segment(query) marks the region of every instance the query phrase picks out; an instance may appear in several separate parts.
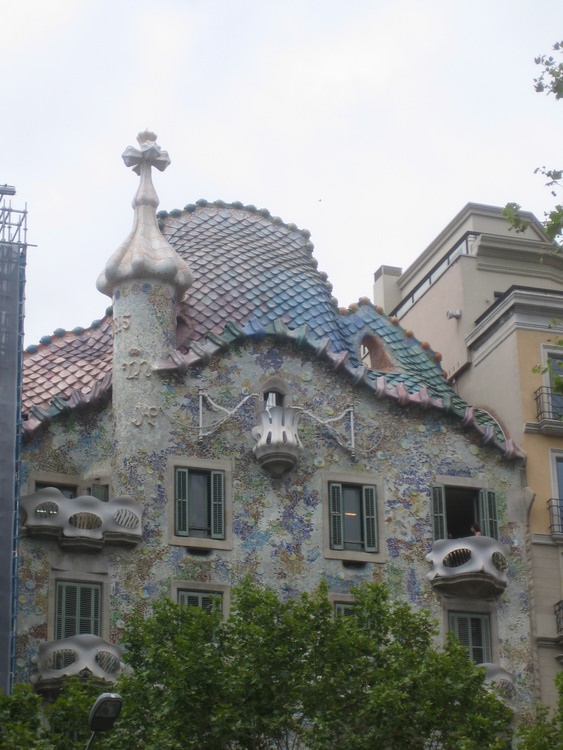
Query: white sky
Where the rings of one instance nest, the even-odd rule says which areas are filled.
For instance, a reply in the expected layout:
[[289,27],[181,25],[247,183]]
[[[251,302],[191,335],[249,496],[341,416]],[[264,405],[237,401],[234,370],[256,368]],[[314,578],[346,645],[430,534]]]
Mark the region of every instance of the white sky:
[[513,199],[541,217],[550,204],[550,194],[533,170],[538,165],[562,167],[563,102],[535,94],[531,80],[540,72],[532,59],[563,38],[563,0],[44,0],[0,0],[1,134],[0,182],[17,186],[14,208],[28,207],[28,253],[26,323],[26,345],[59,328],[87,327],[111,302],[94,288],[107,259],[130,231],[137,177],[122,164],[121,153],[146,126],[154,131],[173,164],[154,178],[162,209],[180,208],[201,198],[251,203],[311,231],[320,270],[327,271],[341,306],[372,295],[373,272],[382,264],[407,267],[468,201],[502,205]]

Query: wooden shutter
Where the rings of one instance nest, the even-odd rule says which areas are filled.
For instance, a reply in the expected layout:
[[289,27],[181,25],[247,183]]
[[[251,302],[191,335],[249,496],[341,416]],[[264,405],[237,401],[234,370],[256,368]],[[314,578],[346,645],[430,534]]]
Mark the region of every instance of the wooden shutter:
[[343,523],[342,500],[342,485],[339,483],[332,483],[329,485],[330,523],[330,547],[333,549],[343,549]]
[[211,537],[215,539],[223,539],[225,535],[225,524],[224,479],[224,472],[220,471],[211,471]]
[[481,531],[483,535],[498,539],[498,517],[496,495],[494,491],[484,489],[479,490],[479,508]]
[[447,528],[445,508],[445,489],[443,485],[435,485],[432,489],[432,513],[433,535],[434,541],[447,538]]
[[220,607],[221,598],[221,594],[210,592],[200,592],[196,591],[178,590],[178,603],[185,606],[197,607],[209,613],[216,607]]
[[57,640],[70,637],[78,634],[89,633],[100,636],[100,624],[101,618],[100,614],[101,588],[100,584],[87,584],[59,581],[56,588],[55,636]]
[[188,518],[188,469],[182,468],[175,468],[175,533],[179,536],[188,536],[189,525]]
[[491,662],[492,658],[491,651],[490,626],[489,616],[485,614],[474,614],[449,612],[449,629],[455,633],[461,644],[467,648],[471,659],[476,663],[480,663]]
[[364,545],[364,550],[368,552],[376,552],[378,548],[377,527],[376,498],[376,486],[364,485],[362,488],[362,517]]

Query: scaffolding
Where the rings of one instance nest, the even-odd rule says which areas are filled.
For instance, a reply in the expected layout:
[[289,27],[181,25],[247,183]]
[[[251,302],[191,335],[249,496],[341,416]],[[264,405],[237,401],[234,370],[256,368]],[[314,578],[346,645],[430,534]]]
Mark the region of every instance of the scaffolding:
[[19,485],[21,435],[21,397],[23,356],[25,271],[27,244],[27,210],[15,210],[6,201],[5,196],[14,194],[15,190],[8,185],[0,186],[0,690],[10,693],[15,673],[15,651],[17,600],[19,501],[20,496]]

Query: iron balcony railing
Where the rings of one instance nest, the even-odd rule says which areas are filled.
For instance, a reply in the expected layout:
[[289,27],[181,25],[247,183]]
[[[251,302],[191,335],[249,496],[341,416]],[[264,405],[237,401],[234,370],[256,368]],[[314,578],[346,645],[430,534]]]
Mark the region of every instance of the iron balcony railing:
[[550,514],[550,529],[552,534],[563,534],[563,499],[557,498],[550,498],[547,502]]
[[557,633],[559,637],[563,637],[563,600],[559,600],[554,606],[554,612],[555,616]]
[[542,386],[535,391],[536,410],[538,421],[547,420],[559,421],[563,424],[563,393],[557,392],[553,387]]

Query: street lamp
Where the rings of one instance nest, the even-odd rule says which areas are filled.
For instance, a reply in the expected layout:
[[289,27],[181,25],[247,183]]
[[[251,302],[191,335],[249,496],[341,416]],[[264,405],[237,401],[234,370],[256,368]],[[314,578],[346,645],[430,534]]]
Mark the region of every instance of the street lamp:
[[96,733],[102,731],[106,731],[112,728],[119,715],[122,705],[122,698],[119,694],[107,692],[98,696],[91,709],[88,721],[88,725],[92,732],[86,747],[87,750],[91,747]]

